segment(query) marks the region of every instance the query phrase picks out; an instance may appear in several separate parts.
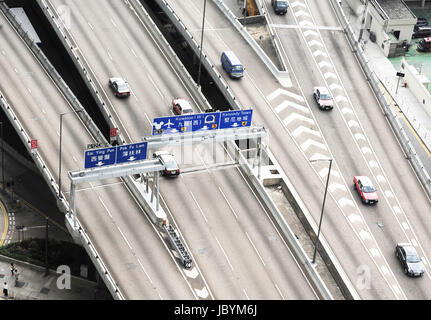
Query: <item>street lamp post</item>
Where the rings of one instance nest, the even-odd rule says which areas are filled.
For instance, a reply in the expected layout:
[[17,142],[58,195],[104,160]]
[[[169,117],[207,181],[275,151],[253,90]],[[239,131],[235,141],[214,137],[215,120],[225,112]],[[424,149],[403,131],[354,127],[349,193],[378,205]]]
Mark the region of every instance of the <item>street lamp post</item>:
[[324,195],[323,202],[321,210],[320,221],[319,220],[318,232],[315,244],[315,246],[312,262],[314,265],[315,261],[319,239],[323,217],[324,209],[326,198],[328,186],[330,175],[332,164],[332,160],[334,159],[312,159],[314,160],[310,160],[310,162],[327,161],[329,161],[329,168],[327,178]]
[[75,111],[65,112],[60,114],[60,132],[59,151],[59,171],[58,176],[59,196],[60,200],[62,198],[61,191],[61,164],[62,156],[61,158],[62,150],[62,124],[63,116],[69,114],[74,113],[78,113],[83,111],[81,110],[77,110],[79,111]]
[[197,84],[199,88],[200,87],[201,69],[202,62],[201,64],[203,46],[204,32],[205,19],[206,7],[206,0],[204,0],[203,17],[202,24],[201,41],[200,50],[199,61],[198,76],[198,80]]

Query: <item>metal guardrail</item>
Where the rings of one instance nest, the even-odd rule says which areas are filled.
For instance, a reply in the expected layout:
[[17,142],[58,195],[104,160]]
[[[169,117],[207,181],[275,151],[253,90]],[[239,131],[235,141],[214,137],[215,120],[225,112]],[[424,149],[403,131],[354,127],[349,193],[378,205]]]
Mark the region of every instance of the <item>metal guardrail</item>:
[[406,157],[410,162],[416,174],[423,186],[427,194],[428,198],[431,198],[431,179],[429,174],[419,157],[400,122],[401,121],[395,110],[391,106],[382,89],[380,86],[381,83],[374,72],[371,68],[368,60],[361,46],[355,37],[353,29],[343,11],[340,2],[336,0],[330,0],[337,16],[344,30],[348,40],[358,60],[367,79],[376,95],[384,114],[387,118],[399,142]]
[[[17,32],[50,76],[54,83],[59,87],[61,91],[75,110],[84,110],[78,113],[84,123],[93,129],[91,133],[101,137],[101,134],[79,102],[64,82],[55,69],[39,48],[29,37],[4,2],[0,2],[0,9]],[[77,233],[95,267],[104,280],[110,292],[115,299],[124,299],[123,295],[103,262],[100,258],[98,253],[91,241],[78,221],[78,229],[74,230],[70,212],[70,208],[68,203],[63,196],[61,199],[57,199],[57,203],[60,209],[65,213],[66,225],[72,235]],[[59,190],[54,178],[38,151],[32,153],[30,143],[31,139],[28,135],[11,108],[2,94],[0,96],[1,106],[23,142],[29,153],[35,162],[45,180],[56,198]]]

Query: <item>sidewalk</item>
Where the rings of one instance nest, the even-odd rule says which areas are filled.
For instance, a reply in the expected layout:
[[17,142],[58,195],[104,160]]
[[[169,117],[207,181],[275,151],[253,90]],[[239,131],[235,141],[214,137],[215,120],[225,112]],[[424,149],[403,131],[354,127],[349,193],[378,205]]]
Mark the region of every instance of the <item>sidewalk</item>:
[[[429,153],[431,149],[431,117],[422,107],[420,103],[407,86],[407,89],[401,85],[401,80],[397,90],[398,77],[395,74],[400,70],[396,70],[392,63],[383,53],[376,43],[371,42],[369,38],[369,32],[365,30],[362,36],[363,47],[365,54],[369,60],[371,67],[387,91],[391,96],[393,100],[400,109],[408,121],[422,141]],[[361,23],[362,16],[355,16],[354,12],[349,8],[343,7],[344,13],[352,18],[349,19],[356,36],[358,36]]]
[[[0,255],[0,279],[2,287],[5,281],[8,285],[8,297],[1,295],[0,299],[5,300],[108,300],[112,299],[110,295],[102,289],[98,288],[97,283],[76,277],[71,276],[70,285],[70,289],[64,289],[62,290],[57,287],[57,279],[60,283],[64,283],[60,277],[54,270],[50,270],[50,274],[45,277],[45,268],[11,259]],[[15,280],[10,271],[10,263],[14,263],[15,267],[19,272],[19,280],[16,285]]]

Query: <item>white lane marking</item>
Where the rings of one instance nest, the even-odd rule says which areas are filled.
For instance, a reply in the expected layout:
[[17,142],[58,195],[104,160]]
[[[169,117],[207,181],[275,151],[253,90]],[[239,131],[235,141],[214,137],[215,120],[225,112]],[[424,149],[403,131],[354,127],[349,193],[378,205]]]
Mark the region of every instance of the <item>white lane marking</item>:
[[219,190],[227,203],[233,214],[235,215],[236,219],[238,219],[238,216],[228,200],[224,193],[220,187],[219,188],[218,186]]
[[301,111],[305,113],[310,113],[309,109],[303,106],[287,100],[285,101],[284,101],[276,107],[273,109],[278,113],[279,113],[287,107],[290,106]]
[[370,233],[366,231],[363,229],[359,231],[359,233],[360,237],[364,240],[368,240],[371,239]]
[[379,166],[377,162],[373,160],[371,160],[370,162],[369,160],[369,165],[372,169],[373,167],[375,168],[379,168]]
[[303,97],[302,96],[291,92],[280,88],[278,88],[265,98],[267,98],[268,101],[271,101],[280,95],[285,95],[295,99],[296,100],[300,102],[304,102],[305,101]]
[[265,266],[265,264],[262,257],[261,256],[258,251],[253,242],[249,236],[247,232],[245,232],[246,235],[248,239],[252,245],[254,249],[259,257],[263,265]]
[[199,274],[196,268],[194,267],[190,270],[185,269],[183,270],[185,274],[187,277],[195,279]]
[[160,300],[164,300],[163,299],[160,293],[158,293],[158,294],[160,298]]
[[373,257],[377,257],[380,256],[380,253],[378,249],[373,247],[369,249],[369,251]]
[[359,216],[361,215],[355,214],[350,214],[348,217],[352,224],[353,223],[361,223],[363,222],[361,217]]
[[330,192],[333,192],[338,189],[339,190],[343,191],[347,191],[347,188],[343,185],[345,184],[333,183],[329,185]]
[[294,8],[298,6],[302,6],[300,7],[306,8],[306,5],[305,4],[301,2],[295,1],[296,2],[291,3],[291,7]]
[[[343,102],[348,102],[347,98],[346,97],[342,95],[339,95],[335,97],[335,100],[338,102],[345,101]],[[336,75],[334,73],[334,75],[336,79]]]
[[319,67],[321,68],[328,67],[332,67],[332,65],[326,61],[324,60],[322,60],[322,61],[318,63]]
[[93,25],[89,22],[87,20],[87,23],[90,27],[93,31],[94,29]]
[[199,289],[194,288],[195,291],[198,296],[205,299],[206,298],[207,298],[209,294],[206,288],[207,287],[203,287],[203,288],[199,290]]
[[78,162],[75,156],[72,156],[73,160],[76,162]]
[[398,285],[394,285],[392,286],[394,290],[397,294],[400,294],[401,293]]
[[351,200],[347,198],[343,197],[338,201],[338,202],[341,208],[342,207],[343,207],[347,205],[354,207],[355,207],[354,202]]
[[146,271],[142,263],[138,257],[137,260],[141,267],[144,272],[149,280],[151,284],[153,284],[152,280]]
[[321,137],[320,132],[301,125],[292,132],[292,135],[296,138],[300,135],[305,132],[316,136],[319,137]]
[[102,204],[105,209],[108,213],[108,214],[112,219],[112,215],[107,207],[103,201],[100,196],[98,196],[99,200]]
[[134,48],[130,48],[131,51],[136,58],[137,56],[137,55],[133,49]]
[[298,120],[306,122],[312,125],[316,124],[315,123],[313,119],[306,117],[302,115],[296,113],[292,113],[292,114],[288,116],[288,117],[283,120],[283,122],[287,127],[292,121],[297,120]]
[[310,47],[318,45],[317,46],[323,47],[323,44],[320,42],[316,40],[312,40],[308,42],[308,46]]
[[354,120],[350,120],[349,122],[348,120],[348,125],[350,128],[354,127],[358,127],[359,129],[359,124],[358,122]]
[[233,272],[234,269],[228,257],[220,243],[217,237],[215,237],[216,240],[221,250],[227,261],[229,265]]
[[[336,83],[332,83],[334,84],[330,84],[329,87],[331,91],[333,91],[337,89],[340,90],[342,90],[342,87]],[[333,66],[329,63],[328,64],[329,66]]]
[[118,28],[114,20],[113,19],[113,18],[110,19],[111,23],[115,26],[114,27]]
[[147,73],[147,75],[153,85],[156,89],[159,94],[162,98],[163,100],[164,96],[163,95],[157,86],[153,79],[149,73]]
[[377,175],[376,178],[379,183],[385,183],[386,181],[385,177],[382,175]]
[[394,197],[393,193],[389,190],[385,190],[384,193],[385,194],[387,198],[393,198]]
[[327,57],[327,54],[324,52],[320,50],[315,50],[317,51],[313,52],[314,57],[323,56],[323,57]]
[[192,197],[198,208],[206,223],[208,223],[208,221],[203,211],[197,201],[193,193],[191,192],[193,191],[189,191]]
[[355,139],[358,140],[362,140],[366,141],[366,140],[365,136],[361,133],[357,133],[355,134],[354,135]]
[[274,285],[278,292],[284,301],[285,300],[286,300],[281,291],[275,282]]
[[17,74],[18,72],[17,68],[14,68],[14,70]]
[[342,110],[343,114],[347,114],[348,113],[353,115],[354,113],[352,109],[348,107],[344,107]]
[[118,225],[117,228],[118,229],[120,233],[123,237],[125,241],[131,250],[133,250],[133,249],[123,233],[119,227]]
[[[363,154],[367,154],[369,153],[371,154],[372,152],[370,148],[368,147],[363,147],[361,150]],[[379,180],[378,177],[377,180]],[[379,182],[381,182],[380,180]]]
[[45,109],[42,109],[42,111],[45,115],[46,113]]
[[110,60],[113,61],[113,59],[112,55],[111,55],[109,50],[106,50],[107,53]]
[[315,36],[318,36],[318,33],[316,31],[310,30],[306,30],[305,32],[304,30],[304,34],[307,38],[309,35]]
[[295,13],[296,18],[297,17],[301,16],[305,16],[310,17],[310,14],[309,13],[302,10],[299,10],[299,11]]
[[380,267],[382,271],[385,275],[389,275],[390,273],[389,269],[384,265],[383,265]]
[[[27,87],[27,89],[30,95],[31,95],[32,92],[31,89]],[[43,112],[43,109],[42,110]]]
[[413,246],[417,247],[418,245],[417,241],[416,241],[413,237],[410,241]]
[[299,26],[304,27],[308,26],[309,27],[313,27],[314,25],[311,21],[305,20],[301,21],[298,24]]
[[6,55],[6,52],[3,50],[1,50],[1,53],[4,55]]
[[301,144],[300,147],[304,152],[311,146],[314,146],[324,150],[328,150],[326,149],[326,145],[311,139],[308,139],[308,140]]
[[402,225],[404,229],[408,230],[409,229],[409,225],[405,222],[402,222]]
[[246,290],[245,289],[244,287],[243,290],[243,291],[248,301],[249,300],[250,300],[248,295],[247,294]]

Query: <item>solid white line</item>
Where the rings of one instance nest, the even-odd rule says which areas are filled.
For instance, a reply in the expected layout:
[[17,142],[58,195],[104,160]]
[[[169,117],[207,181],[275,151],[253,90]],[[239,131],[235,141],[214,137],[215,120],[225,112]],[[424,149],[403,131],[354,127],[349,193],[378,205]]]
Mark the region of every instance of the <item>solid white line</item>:
[[249,296],[248,296],[246,291],[244,287],[243,290],[243,291],[248,301],[249,300],[250,300]]
[[159,94],[162,98],[163,100],[164,96],[163,95],[157,86],[150,74],[148,73],[147,75],[153,85],[156,89]]
[[274,285],[276,288],[278,292],[284,301],[285,300],[286,300],[281,291],[275,282]]
[[118,28],[113,19],[111,17],[110,21],[111,19],[111,23],[115,26],[114,27]]
[[259,257],[263,265],[265,266],[265,264],[261,256],[258,251],[253,242],[246,231],[245,232],[245,233],[248,239],[252,245],[254,249]]
[[225,199],[225,200],[233,213],[235,216],[237,220],[238,218],[238,217],[235,211],[229,202],[227,198],[220,187],[218,187],[220,191]]
[[199,205],[195,197],[193,196],[195,195],[191,192],[193,191],[189,191],[191,195],[197,206],[198,207],[201,214],[205,220],[206,223],[208,223],[208,221],[203,211]]
[[138,57],[134,50],[131,48],[130,49],[131,51],[135,57]]
[[91,23],[87,21],[87,23],[90,27],[93,31],[94,29],[94,28]]
[[229,259],[221,245],[217,237],[215,237],[216,240],[226,259],[229,265],[233,272],[234,269]]
[[144,267],[139,258],[137,258],[138,262],[146,275],[148,278],[151,284],[153,284],[152,280],[149,276]]

